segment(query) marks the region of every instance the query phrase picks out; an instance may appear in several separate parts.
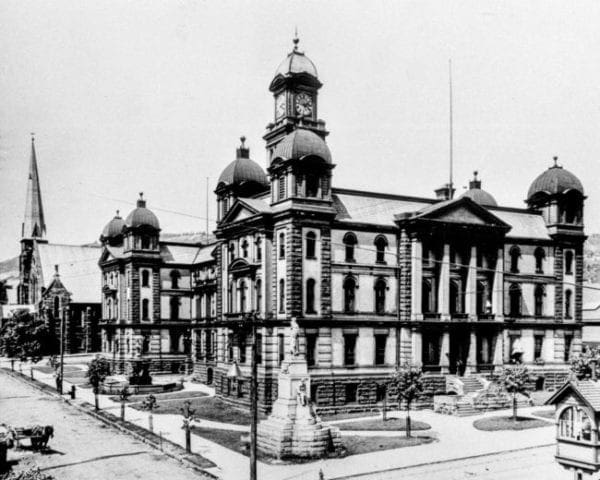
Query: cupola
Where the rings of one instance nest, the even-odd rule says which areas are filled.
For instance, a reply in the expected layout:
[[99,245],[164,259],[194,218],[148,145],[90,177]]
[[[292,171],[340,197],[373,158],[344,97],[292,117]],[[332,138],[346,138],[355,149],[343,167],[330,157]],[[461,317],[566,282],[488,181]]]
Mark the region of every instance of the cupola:
[[467,197],[480,205],[487,207],[494,207],[498,206],[497,202],[491,194],[481,188],[481,180],[478,179],[478,171],[473,171],[474,177],[469,183],[469,189],[460,196],[463,197]]
[[115,216],[108,222],[104,228],[100,237],[100,241],[103,243],[108,243],[112,245],[121,243],[123,238],[123,231],[126,226],[126,223],[120,215],[118,209]]

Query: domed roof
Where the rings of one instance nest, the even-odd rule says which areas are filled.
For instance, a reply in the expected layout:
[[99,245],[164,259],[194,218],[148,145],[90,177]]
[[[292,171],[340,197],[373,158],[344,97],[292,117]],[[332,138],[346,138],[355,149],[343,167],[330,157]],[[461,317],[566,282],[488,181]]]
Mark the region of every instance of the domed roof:
[[115,217],[108,222],[104,228],[102,232],[102,237],[107,238],[113,238],[121,235],[126,224],[122,217],[119,215],[119,211],[117,210]]
[[331,154],[327,145],[323,139],[312,131],[304,128],[298,128],[283,138],[281,142],[277,144],[273,153],[272,159],[280,158],[285,160],[292,159],[302,159],[308,156],[316,156],[321,158],[327,163],[332,163]]
[[245,137],[241,137],[242,145],[236,150],[237,158],[226,167],[221,174],[218,181],[218,185],[238,185],[245,183],[253,182],[268,188],[269,183],[265,172],[260,165],[249,158],[249,149],[244,146]]
[[583,195],[584,191],[582,184],[578,178],[572,173],[557,164],[557,157],[554,157],[554,165],[549,168],[534,180],[529,189],[527,196],[528,201],[537,194],[544,193],[550,195],[565,193],[572,190],[577,191]]
[[481,181],[477,177],[478,173],[479,172],[475,171],[473,180],[469,182],[469,189],[460,196],[463,197],[467,197],[480,205],[485,206],[490,206],[494,207],[498,205],[494,197],[488,192],[482,189],[481,188]]
[[303,73],[308,74],[316,78],[318,78],[317,70],[313,62],[302,52],[298,51],[298,44],[299,40],[297,36],[293,40],[294,44],[294,48],[281,63],[277,69],[275,74],[275,78],[279,75],[286,76],[293,74],[299,74]]
[[149,226],[158,230],[160,228],[158,219],[152,211],[146,208],[146,202],[143,198],[143,193],[140,191],[140,197],[137,202],[137,207],[129,213],[125,220],[126,225],[131,228],[134,228],[144,226]]

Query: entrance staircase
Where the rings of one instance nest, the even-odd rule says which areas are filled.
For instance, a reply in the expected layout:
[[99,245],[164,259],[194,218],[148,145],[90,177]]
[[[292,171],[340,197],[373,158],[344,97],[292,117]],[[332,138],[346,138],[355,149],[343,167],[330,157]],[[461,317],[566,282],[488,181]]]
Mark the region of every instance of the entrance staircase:
[[[458,416],[468,416],[475,415],[489,411],[512,407],[512,396],[504,391],[495,384],[481,376],[475,375],[460,377],[449,375],[446,381],[448,395],[434,395],[434,411],[441,413]],[[517,407],[526,407],[531,405],[531,401],[520,393],[517,397]]]

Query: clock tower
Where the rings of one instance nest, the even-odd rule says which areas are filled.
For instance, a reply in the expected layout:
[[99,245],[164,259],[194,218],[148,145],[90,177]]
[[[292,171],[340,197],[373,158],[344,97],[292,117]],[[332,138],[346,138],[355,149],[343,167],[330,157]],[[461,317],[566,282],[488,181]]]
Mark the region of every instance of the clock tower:
[[267,131],[263,138],[266,142],[269,163],[271,163],[276,145],[288,134],[300,126],[305,129],[311,130],[324,140],[328,133],[325,129],[325,122],[318,119],[318,91],[322,85],[318,78],[316,68],[312,61],[298,48],[299,40],[296,36],[293,41],[294,45],[293,49],[279,66],[268,89],[273,93],[274,101],[274,114],[273,121],[267,125]]

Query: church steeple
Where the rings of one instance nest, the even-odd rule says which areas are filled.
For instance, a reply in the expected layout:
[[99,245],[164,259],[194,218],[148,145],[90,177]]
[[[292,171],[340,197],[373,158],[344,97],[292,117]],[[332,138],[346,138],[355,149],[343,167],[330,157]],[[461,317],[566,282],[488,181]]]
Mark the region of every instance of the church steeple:
[[41,239],[45,237],[46,231],[41,194],[35,147],[35,140],[32,133],[31,146],[31,151],[28,180],[27,185],[26,204],[24,220],[22,227],[22,238],[32,238]]

